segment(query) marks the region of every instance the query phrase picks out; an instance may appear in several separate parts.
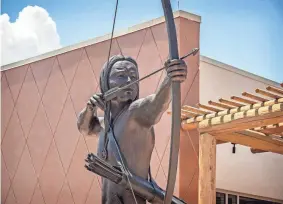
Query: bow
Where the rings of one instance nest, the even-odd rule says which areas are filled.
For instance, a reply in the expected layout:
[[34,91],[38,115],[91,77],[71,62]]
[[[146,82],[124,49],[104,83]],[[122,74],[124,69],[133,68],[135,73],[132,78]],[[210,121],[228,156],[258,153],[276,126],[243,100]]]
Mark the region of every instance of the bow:
[[[181,123],[180,119],[181,111],[181,99],[180,82],[172,82],[172,115],[171,134],[171,138],[169,163],[169,167],[167,183],[166,191],[164,200],[164,204],[168,204],[171,203],[172,198],[174,190],[176,178],[178,163],[178,158],[180,142],[180,129]],[[168,36],[169,50],[169,60],[179,59],[178,46],[176,31],[173,14],[171,5],[170,0],[161,0],[162,2],[167,29]]]
[[[163,202],[164,204],[168,204],[172,202],[172,200],[175,184],[178,164],[178,160],[180,139],[180,131],[181,123],[180,119],[181,113],[181,99],[180,82],[172,81],[172,116],[171,133],[171,137],[169,167],[166,191]],[[170,0],[161,0],[164,12],[165,19],[167,27],[168,38],[169,48],[169,60],[179,59],[178,46],[176,31]],[[166,67],[163,67],[144,77],[129,84],[124,87],[120,88],[116,88],[108,90],[104,95],[104,101],[108,102],[116,97],[117,93],[129,86],[142,80],[164,69]],[[122,168],[127,172],[128,172],[126,165],[124,163],[122,155],[120,153],[119,145],[115,138],[113,128],[109,122],[110,122],[109,114],[106,114],[109,116],[105,118],[108,125],[113,134],[114,141],[116,145],[121,163]],[[112,42],[117,10],[118,4],[118,0],[116,0],[116,5],[112,31],[108,56],[108,62],[110,55]],[[127,182],[128,182],[136,204],[137,203],[132,185],[128,174],[126,174]],[[183,59],[191,55],[194,55],[198,52],[198,48],[195,48],[188,54],[180,58]]]

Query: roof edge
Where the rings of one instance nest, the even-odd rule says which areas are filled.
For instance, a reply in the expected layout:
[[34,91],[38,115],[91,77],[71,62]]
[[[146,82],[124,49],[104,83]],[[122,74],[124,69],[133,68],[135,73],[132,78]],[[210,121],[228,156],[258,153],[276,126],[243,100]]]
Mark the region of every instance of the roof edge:
[[238,68],[231,65],[229,65],[211,58],[210,58],[206,56],[201,55],[200,57],[200,61],[216,66],[222,69],[224,69],[231,72],[235,73],[242,76],[247,77],[265,84],[276,86],[278,87],[279,86],[280,88],[280,83],[277,82],[263,77],[249,72]]
[[[72,45],[67,46],[42,54],[29,58],[8,64],[1,66],[1,71],[3,71],[18,67],[51,57],[58,55],[84,47],[105,41],[110,39],[111,38],[111,34],[109,32],[108,34],[77,43]],[[114,32],[113,37],[114,38],[126,35],[134,32],[154,26],[161,23],[165,22],[165,17],[163,16],[135,25],[130,27],[126,29],[120,31]],[[200,16],[181,10],[180,10],[173,12],[174,18],[182,17],[186,19],[200,23],[201,23],[201,16]]]

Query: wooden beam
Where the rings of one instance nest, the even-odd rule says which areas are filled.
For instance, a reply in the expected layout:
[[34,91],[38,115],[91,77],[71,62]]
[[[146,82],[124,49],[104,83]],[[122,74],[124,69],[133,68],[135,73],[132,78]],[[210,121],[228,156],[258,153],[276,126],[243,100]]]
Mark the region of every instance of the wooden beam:
[[257,101],[263,102],[267,101],[267,99],[254,95],[247,92],[243,92],[242,95],[246,97],[250,98]]
[[221,98],[220,97],[219,102],[229,105],[237,107],[246,106],[243,104],[232,101]]
[[258,93],[265,96],[275,99],[277,99],[281,97],[277,95],[266,91],[260,89],[256,89],[256,93]]
[[227,115],[225,118],[225,116],[217,117],[209,120],[201,121],[199,124],[200,132],[216,133],[227,132],[233,132],[252,128],[260,126],[264,126],[278,123],[283,122],[283,104],[274,104],[275,108],[263,107],[257,110],[252,109],[252,110]]
[[204,135],[200,135],[199,140],[199,187],[198,204],[216,204],[216,139],[212,135],[206,134],[202,134]]
[[186,110],[199,114],[203,115],[204,114],[208,114],[211,112],[204,111],[197,108],[185,105],[181,108],[185,110]]
[[[214,112],[209,114],[203,115],[188,119],[182,121],[182,128],[184,128],[187,130],[198,128],[198,123],[206,119],[214,118],[220,116],[226,116],[226,118],[228,114],[232,114],[253,109],[258,109],[262,107],[271,106],[275,104],[282,103],[283,103],[283,98],[278,98],[280,99],[274,99],[269,101],[257,103],[231,109],[219,111],[220,112]],[[250,129],[252,128],[248,128],[246,129]]]
[[252,148],[250,148],[250,150],[253,154],[262,153],[268,152],[266,151]]
[[256,149],[281,154],[283,154],[283,142],[276,141],[269,137],[259,133],[251,131],[242,131],[230,133],[220,134],[215,135],[216,139],[246,146]]
[[[252,109],[257,109],[261,107],[270,106],[279,103],[283,103],[283,98],[279,98],[281,99],[276,99],[268,101],[262,103],[258,103],[244,106],[236,108],[223,110],[221,111],[208,114],[199,116],[185,120],[182,123],[182,127],[188,129],[186,130],[197,128],[198,126],[198,124],[197,123],[201,121],[219,116],[224,116],[228,114],[231,114],[236,113],[242,111],[246,111]],[[248,129],[250,129],[249,127]]]
[[214,106],[219,107],[225,109],[230,109],[235,108],[233,106],[229,106],[225,104],[219,103],[213,101],[209,101],[208,104]]
[[258,102],[250,100],[235,96],[232,96],[231,99],[242,103],[251,104],[255,104]]
[[187,116],[188,117],[194,117],[200,115],[198,114],[187,110],[181,109],[181,113]]
[[275,87],[269,86],[265,89],[267,89],[269,91],[279,94],[283,95],[283,89]]
[[219,109],[209,106],[198,103],[197,105],[200,109],[201,108],[214,112],[218,112],[223,110]]
[[257,130],[265,134],[279,134],[283,132],[283,123],[281,123],[274,125],[270,126],[266,126],[266,127],[259,130]]
[[279,123],[283,122],[283,103],[280,103],[269,106],[265,106],[257,109],[252,109],[240,112],[225,115],[203,120],[199,122],[194,122],[190,124],[186,123],[187,121],[182,122],[182,128],[186,130],[193,128],[199,128],[201,133],[205,133],[204,132],[213,134],[217,133],[226,132],[232,132],[242,130]]
[[227,141],[225,141],[217,140],[216,142],[217,146],[219,144],[227,143]]

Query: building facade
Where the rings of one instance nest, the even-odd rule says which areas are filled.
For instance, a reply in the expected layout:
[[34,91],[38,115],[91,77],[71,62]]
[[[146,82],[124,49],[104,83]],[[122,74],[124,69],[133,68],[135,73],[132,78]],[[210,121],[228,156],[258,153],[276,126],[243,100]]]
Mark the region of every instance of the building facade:
[[[99,76],[102,66],[107,60],[110,41],[108,35],[97,38],[22,61],[3,66],[1,73],[1,148],[2,152],[1,163],[1,203],[29,203],[40,204],[71,203],[80,204],[101,203],[101,185],[100,178],[84,169],[84,159],[88,152],[96,152],[98,137],[83,137],[77,130],[76,122],[78,113],[84,108],[89,98],[95,93],[99,91]],[[253,154],[245,147],[237,146],[236,154],[231,154],[231,144],[219,144],[217,150],[217,187],[220,193],[230,192],[235,194],[240,193],[249,197],[262,198],[279,202],[283,200],[283,156],[269,153]],[[197,55],[186,59],[188,66],[188,78],[182,85],[181,91],[182,97],[182,104],[194,105],[200,102],[205,104],[209,100],[218,100],[217,96],[229,96],[266,85],[278,86],[278,84],[205,57]],[[132,56],[137,61],[141,77],[163,66],[168,56],[168,49],[167,32],[164,18],[158,18],[130,28],[125,31],[115,34],[112,44],[111,55],[120,54]],[[179,162],[179,170],[175,190],[175,195],[181,197],[189,203],[197,203],[198,191],[198,132],[191,132],[187,137],[182,137]],[[159,185],[165,189],[169,163],[171,118],[170,114],[164,114],[155,128],[155,147],[152,155],[151,168],[153,176]],[[192,48],[199,47],[200,27],[201,20],[199,16],[182,11],[174,12],[180,56],[187,54]],[[154,93],[165,75],[164,71],[140,82],[140,98]]]
[[[246,197],[261,199],[277,202],[283,201],[283,175],[279,173],[283,171],[283,159],[282,155],[273,153],[265,153],[253,154],[248,147],[235,144],[236,150],[234,154],[232,150],[233,145],[231,143],[217,144],[216,173],[216,187],[219,192]],[[232,96],[239,96],[244,92],[253,93],[256,88],[265,89],[265,87],[270,86],[280,87],[280,84],[262,77],[257,76],[239,69],[203,56],[200,56],[200,102],[205,104],[210,100],[217,101],[221,98],[228,99]]]

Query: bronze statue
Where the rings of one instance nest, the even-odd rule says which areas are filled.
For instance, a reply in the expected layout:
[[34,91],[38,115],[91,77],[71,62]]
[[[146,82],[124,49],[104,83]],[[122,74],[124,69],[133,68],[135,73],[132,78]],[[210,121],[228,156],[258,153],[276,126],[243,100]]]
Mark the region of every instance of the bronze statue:
[[[104,65],[100,77],[100,88],[101,92],[92,96],[89,100],[86,106],[79,115],[78,120],[78,129],[84,135],[99,135],[99,142],[97,156],[90,154],[86,160],[88,164],[87,169],[108,178],[102,178],[103,182],[102,191],[102,204],[120,203],[127,204],[138,203],[155,202],[164,198],[164,190],[160,189],[151,177],[150,170],[150,161],[155,142],[154,129],[154,125],[158,123],[161,118],[163,113],[167,110],[171,101],[171,87],[173,82],[182,82],[186,79],[187,73],[187,68],[185,63],[182,59],[167,61],[165,64],[167,75],[155,94],[150,95],[143,98],[139,98],[139,84],[133,82],[139,79],[138,66],[134,58],[118,55],[112,57]],[[109,101],[105,101],[104,95],[111,89],[124,86],[133,83],[125,89],[118,92],[113,99]],[[99,108],[104,111],[104,119],[97,116],[97,108]],[[128,189],[121,185],[122,181],[129,182]],[[185,203],[174,197],[172,203]],[[108,176],[104,176],[104,172],[112,172]],[[153,198],[158,195],[161,198]]]

